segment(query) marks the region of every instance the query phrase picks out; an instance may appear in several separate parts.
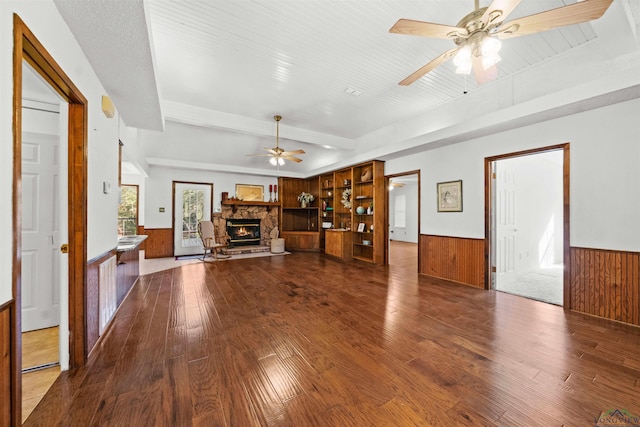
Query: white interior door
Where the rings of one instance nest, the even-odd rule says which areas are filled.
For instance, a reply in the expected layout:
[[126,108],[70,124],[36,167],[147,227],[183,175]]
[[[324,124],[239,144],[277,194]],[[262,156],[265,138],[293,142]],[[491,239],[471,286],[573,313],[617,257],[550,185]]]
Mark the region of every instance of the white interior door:
[[496,173],[495,192],[495,252],[496,256],[495,260],[496,276],[495,289],[499,289],[515,282],[516,276],[516,253],[517,237],[515,200],[516,194],[515,177],[513,171],[500,169],[498,163],[495,169]]
[[212,204],[212,184],[182,183],[174,182],[174,255],[179,256],[201,254],[203,249],[197,230],[198,223],[203,220],[211,220]]
[[60,269],[58,216],[59,200],[58,183],[59,167],[59,136],[23,132],[22,155],[22,272],[21,282],[22,302],[22,332],[51,327],[59,324],[60,314]]

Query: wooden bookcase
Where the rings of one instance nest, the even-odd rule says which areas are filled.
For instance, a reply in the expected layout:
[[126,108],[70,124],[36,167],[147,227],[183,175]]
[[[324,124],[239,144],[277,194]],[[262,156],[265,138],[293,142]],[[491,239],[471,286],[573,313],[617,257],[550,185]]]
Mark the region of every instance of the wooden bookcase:
[[[297,250],[321,250],[327,252],[327,229],[323,227],[323,223],[343,232],[340,236],[339,251],[335,248],[329,250],[332,255],[347,259],[355,258],[359,260],[377,264],[384,264],[386,260],[386,231],[385,222],[386,192],[384,186],[384,161],[372,161],[306,179],[279,178],[281,212],[280,219],[282,236],[288,249]],[[306,208],[301,208],[297,198],[302,191],[309,192],[315,196],[314,202]],[[343,203],[344,197],[350,193],[350,204]],[[344,247],[345,241],[350,246],[347,251]],[[361,231],[357,228],[361,224]]]
[[385,242],[384,211],[385,207],[384,168],[383,163],[375,161],[352,167],[353,176],[352,187],[352,208],[353,258],[377,264],[384,264],[386,246]]
[[320,248],[322,249],[326,247],[325,238],[327,229],[334,228],[335,220],[335,216],[334,183],[334,176],[333,172],[328,174],[324,174],[319,177],[320,183],[319,182],[320,194],[319,204],[320,210],[320,221],[319,219],[320,227]]
[[[316,178],[302,179],[294,178],[279,178],[278,182],[279,188],[280,216],[280,227],[281,235],[285,240],[285,248],[288,250],[320,250],[319,222],[320,218],[319,209],[319,180]],[[297,198],[303,191],[314,195],[315,199],[311,204],[303,208]]]

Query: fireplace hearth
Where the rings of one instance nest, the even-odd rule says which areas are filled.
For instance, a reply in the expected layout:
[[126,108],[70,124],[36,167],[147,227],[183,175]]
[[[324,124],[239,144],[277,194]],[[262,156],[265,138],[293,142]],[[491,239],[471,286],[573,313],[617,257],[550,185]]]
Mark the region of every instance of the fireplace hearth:
[[241,246],[260,245],[260,219],[241,219],[226,219],[226,228],[229,239],[229,248]]

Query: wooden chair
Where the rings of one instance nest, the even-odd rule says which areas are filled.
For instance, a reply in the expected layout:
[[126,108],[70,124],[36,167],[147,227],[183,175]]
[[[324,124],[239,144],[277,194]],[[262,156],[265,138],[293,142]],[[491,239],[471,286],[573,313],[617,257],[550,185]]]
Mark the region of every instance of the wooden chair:
[[212,221],[201,221],[198,225],[198,231],[203,245],[204,253],[203,251],[202,261],[205,261],[206,255],[212,255],[216,259],[221,259],[230,258],[230,255],[226,254],[221,254],[220,251],[228,246],[228,236],[225,237],[224,242],[218,242],[216,229],[214,226]]

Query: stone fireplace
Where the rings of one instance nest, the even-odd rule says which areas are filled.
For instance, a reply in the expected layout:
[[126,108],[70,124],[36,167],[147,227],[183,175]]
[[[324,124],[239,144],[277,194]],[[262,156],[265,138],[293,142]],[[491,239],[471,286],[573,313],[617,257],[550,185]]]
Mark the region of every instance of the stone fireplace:
[[[241,205],[222,205],[221,212],[215,212],[212,217],[218,236],[219,241],[223,240],[227,231],[227,220],[259,220],[259,246],[268,246],[271,232],[274,228],[278,227],[278,210],[277,206]],[[248,249],[254,246],[252,245],[247,246]]]
[[260,237],[261,221],[260,219],[243,218],[240,219],[230,218],[226,220],[226,230],[229,237],[229,248],[243,246],[260,245],[261,241]]

